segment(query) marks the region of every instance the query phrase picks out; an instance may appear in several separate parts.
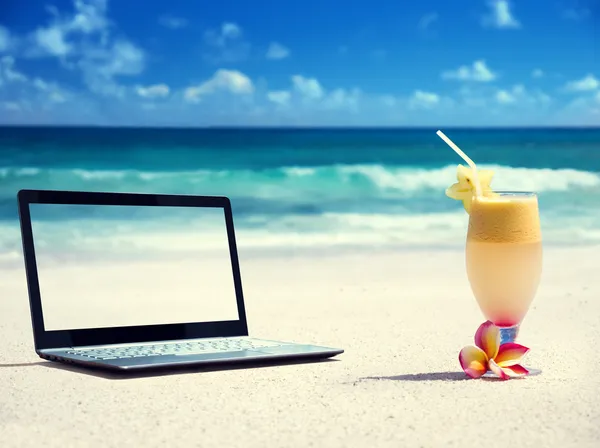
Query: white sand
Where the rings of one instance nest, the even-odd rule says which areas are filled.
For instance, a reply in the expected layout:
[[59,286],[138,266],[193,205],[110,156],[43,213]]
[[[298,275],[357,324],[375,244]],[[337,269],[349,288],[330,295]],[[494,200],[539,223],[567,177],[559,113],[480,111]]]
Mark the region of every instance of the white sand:
[[533,348],[525,363],[543,369],[542,376],[504,382],[465,379],[457,360],[460,348],[471,343],[476,328],[483,320],[466,280],[462,252],[401,252],[385,254],[279,258],[241,258],[250,330],[253,335],[342,347],[347,351],[331,362],[231,370],[194,371],[162,376],[139,376],[128,379],[113,379],[64,368],[39,359],[34,353],[23,269],[0,272],[0,431],[2,447],[173,446],[230,447],[427,447],[431,446],[488,447],[593,447],[600,441],[600,360],[600,276],[598,272],[598,248],[547,250],[543,284],[521,331],[520,342]]

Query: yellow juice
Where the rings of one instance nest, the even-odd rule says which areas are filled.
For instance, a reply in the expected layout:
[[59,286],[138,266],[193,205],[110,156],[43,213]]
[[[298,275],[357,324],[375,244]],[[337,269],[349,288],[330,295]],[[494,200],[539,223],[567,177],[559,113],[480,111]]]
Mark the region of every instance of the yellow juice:
[[470,214],[466,248],[466,260],[467,274],[472,290],[485,317],[501,328],[519,324],[526,314],[536,293],[540,280],[542,268],[542,241],[537,196],[533,194],[523,193],[500,193],[491,197],[473,198]]

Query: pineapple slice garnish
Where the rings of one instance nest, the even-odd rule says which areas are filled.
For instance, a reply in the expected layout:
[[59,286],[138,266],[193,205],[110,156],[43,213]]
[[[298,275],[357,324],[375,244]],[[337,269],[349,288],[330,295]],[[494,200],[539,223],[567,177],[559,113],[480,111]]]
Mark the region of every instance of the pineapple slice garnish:
[[[475,194],[475,186],[473,180],[473,172],[471,168],[459,164],[457,168],[457,178],[458,182],[446,189],[446,195],[453,199],[463,201],[463,206],[467,213],[470,213],[472,201]],[[494,174],[493,170],[477,170],[483,196],[490,197],[497,196],[492,190],[490,185]]]

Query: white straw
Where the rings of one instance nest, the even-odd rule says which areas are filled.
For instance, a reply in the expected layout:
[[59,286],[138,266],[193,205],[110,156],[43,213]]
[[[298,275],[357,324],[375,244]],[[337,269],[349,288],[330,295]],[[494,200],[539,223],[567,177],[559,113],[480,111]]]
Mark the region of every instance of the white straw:
[[435,133],[448,144],[466,163],[470,166],[473,171],[473,179],[475,187],[476,196],[480,197],[482,195],[481,186],[479,180],[476,166],[474,162],[455,144],[440,130]]

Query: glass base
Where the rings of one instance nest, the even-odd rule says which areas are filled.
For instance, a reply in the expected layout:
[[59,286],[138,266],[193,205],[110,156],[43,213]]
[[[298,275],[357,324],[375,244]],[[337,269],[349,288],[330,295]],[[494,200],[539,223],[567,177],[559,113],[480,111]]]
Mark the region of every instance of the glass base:
[[500,344],[504,344],[510,342],[515,342],[518,335],[520,326],[518,324],[510,327],[499,327],[500,337]]
[[[526,366],[522,366],[524,367],[529,371],[528,375],[522,376],[524,377],[510,378],[513,379],[519,379],[526,378],[530,376],[534,376],[539,375],[543,372],[540,369],[530,368]],[[481,377],[484,378],[499,379],[499,377],[491,370],[487,372]]]
[[[519,333],[520,325],[519,324],[509,327],[499,327],[500,337],[500,344],[503,344],[511,342],[516,342],[516,339]],[[540,374],[543,372],[539,369],[531,368],[524,366],[530,373],[522,377],[512,378],[510,379],[518,379],[525,378],[529,376],[535,376]],[[497,379],[499,378],[493,371],[489,370],[481,377],[486,378]]]

